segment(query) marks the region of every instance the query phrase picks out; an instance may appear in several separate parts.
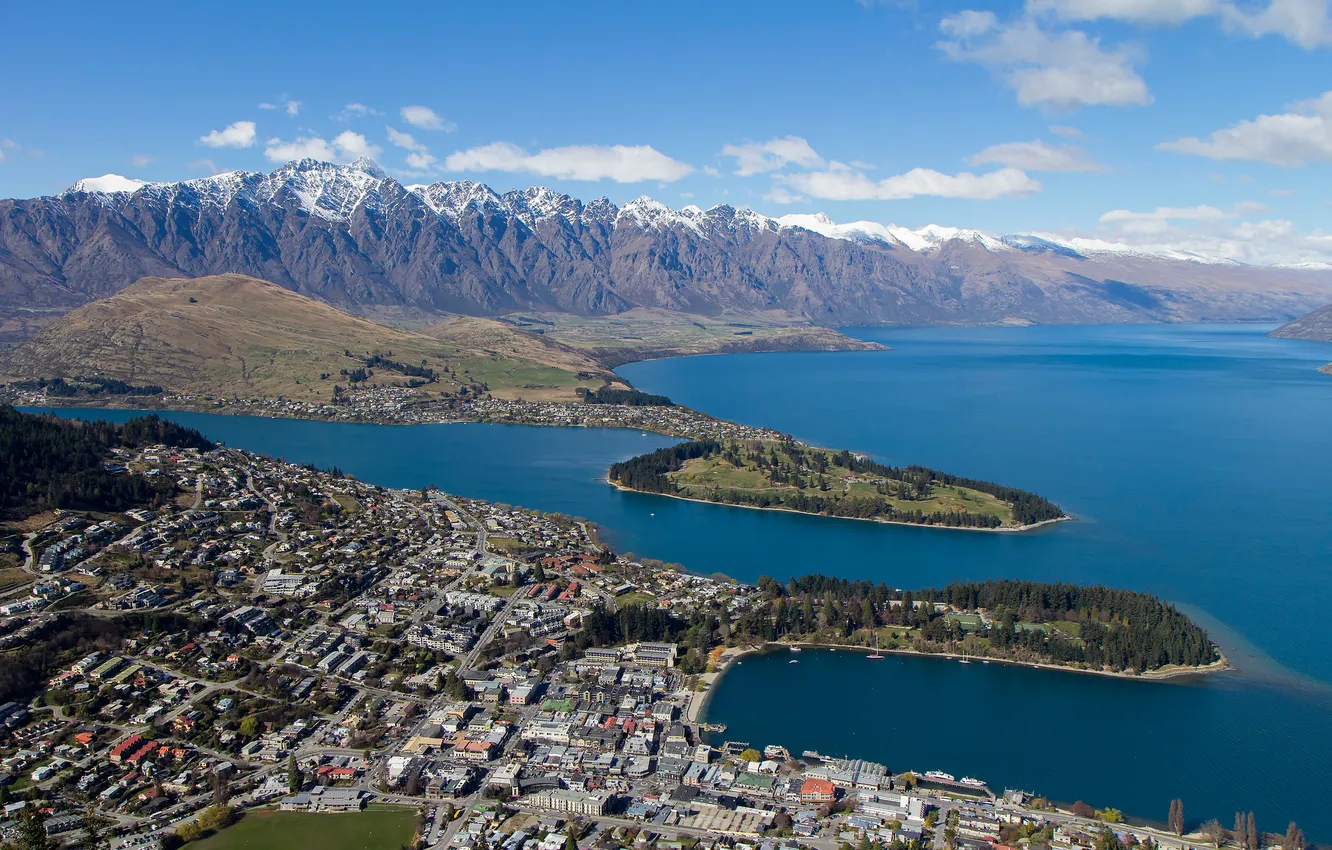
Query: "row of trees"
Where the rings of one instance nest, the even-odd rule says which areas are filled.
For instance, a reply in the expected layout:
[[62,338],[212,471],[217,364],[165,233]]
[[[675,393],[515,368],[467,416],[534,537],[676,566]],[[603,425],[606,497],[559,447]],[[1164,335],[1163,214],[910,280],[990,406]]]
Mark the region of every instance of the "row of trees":
[[596,390],[579,390],[584,402],[589,404],[639,406],[673,406],[673,402],[665,395],[651,394],[634,389],[618,389],[604,386]]
[[210,450],[214,445],[198,432],[154,416],[139,417],[118,425],[104,421],[85,422],[22,413],[7,405],[0,408],[0,519],[21,519],[44,510],[55,508],[116,511],[164,499],[176,489],[170,480],[154,481],[140,476],[109,472],[105,467],[109,449],[159,444]]

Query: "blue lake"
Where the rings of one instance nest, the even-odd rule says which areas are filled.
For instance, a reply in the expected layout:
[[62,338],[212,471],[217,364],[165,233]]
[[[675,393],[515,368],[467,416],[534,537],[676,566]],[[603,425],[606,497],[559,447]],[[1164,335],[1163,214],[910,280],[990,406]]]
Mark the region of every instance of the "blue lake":
[[1280,831],[1295,818],[1314,839],[1332,840],[1332,660],[1325,648],[1332,568],[1332,379],[1315,369],[1332,358],[1332,346],[1266,339],[1266,327],[1222,325],[871,330],[856,332],[894,347],[890,352],[719,356],[637,363],[618,370],[636,385],[724,418],[775,427],[812,443],[861,450],[893,463],[915,462],[1039,491],[1076,515],[1079,520],[1027,535],[1005,535],[900,527],[740,509],[616,492],[600,481],[609,463],[671,442],[634,431],[471,425],[392,427],[170,414],[231,445],[346,471],[387,487],[437,485],[453,492],[587,517],[601,525],[616,548],[742,579],[822,572],[914,587],[996,576],[1099,582],[1154,592],[1176,602],[1207,625],[1243,673],[1181,684],[1128,682],[1000,666],[810,653],[796,666],[781,657],[752,658],[726,676],[709,705],[709,718],[729,724],[728,737],[877,758],[897,768],[942,770],[1162,818],[1172,797],[1183,797],[1190,821],[1254,809],[1261,827]]

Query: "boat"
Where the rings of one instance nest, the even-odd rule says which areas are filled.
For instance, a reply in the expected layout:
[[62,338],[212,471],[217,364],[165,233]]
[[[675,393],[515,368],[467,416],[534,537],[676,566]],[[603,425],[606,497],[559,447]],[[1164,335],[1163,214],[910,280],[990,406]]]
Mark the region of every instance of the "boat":
[[793,653],[798,653],[802,651],[800,647],[796,646],[792,646],[789,650]]
[[793,659],[789,661],[789,664],[797,664],[800,662],[797,660]]
[[876,652],[867,656],[868,659],[875,660],[880,660],[884,658],[883,655]]
[[929,771],[923,774],[926,779],[939,780],[951,782],[955,781],[955,777],[953,775],[940,771]]
[[969,777],[964,777],[958,781],[962,784],[975,787],[985,787],[986,783],[984,781]]
[[959,659],[959,663],[964,664],[971,664],[970,660],[969,660],[965,658],[961,658],[963,659]]

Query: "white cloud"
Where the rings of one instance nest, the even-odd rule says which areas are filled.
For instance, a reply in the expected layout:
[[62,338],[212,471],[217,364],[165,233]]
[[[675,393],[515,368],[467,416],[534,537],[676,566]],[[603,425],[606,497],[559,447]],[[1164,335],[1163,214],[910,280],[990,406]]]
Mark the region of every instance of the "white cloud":
[[425,171],[430,169],[437,161],[437,157],[425,152],[412,152],[407,155],[406,160],[407,164],[414,169]]
[[947,36],[957,39],[970,39],[987,33],[999,28],[999,21],[997,15],[992,11],[968,10],[962,10],[941,20],[939,29]]
[[275,110],[278,108],[276,104],[268,102],[261,102],[258,106],[259,109],[264,110]]
[[221,130],[214,130],[199,138],[199,142],[207,147],[220,148],[247,148],[255,145],[256,135],[256,124],[252,121],[236,121]]
[[988,147],[969,159],[969,164],[977,166],[995,164],[1030,171],[1061,172],[1090,172],[1103,170],[1101,166],[1096,162],[1080,147],[1072,145],[1050,145],[1040,140],[1028,142],[1014,142],[995,145]]
[[457,128],[452,123],[448,122],[427,106],[419,105],[410,105],[402,108],[400,112],[402,119],[413,126],[427,130],[450,132]]
[[133,166],[140,168],[145,167],[153,162],[155,158],[153,156],[144,154],[139,154],[132,156],[130,161]]
[[300,101],[290,100],[285,103],[285,110],[287,115],[294,117],[299,115],[302,103]]
[[1089,233],[1070,231],[1059,235],[1091,238],[1152,251],[1176,251],[1215,258],[1225,258],[1256,264],[1315,262],[1332,262],[1332,235],[1316,230],[1300,232],[1291,221],[1256,218],[1268,211],[1267,205],[1254,201],[1244,201],[1224,210],[1214,206],[1162,207],[1146,212],[1113,209],[1101,216],[1101,226]]
[[332,144],[341,159],[375,158],[382,152],[382,148],[368,141],[365,136],[348,130],[341,133],[332,140]]
[[778,186],[773,188],[763,196],[764,199],[777,204],[788,204],[801,202],[805,200],[802,196],[793,193],[782,187]]
[[1110,210],[1102,215],[1098,221],[1105,224],[1116,224],[1122,229],[1132,232],[1153,232],[1162,229],[1172,221],[1215,221],[1224,220],[1231,217],[1229,213],[1216,207],[1208,205],[1197,205],[1192,207],[1158,207],[1149,212],[1137,212],[1124,209]]
[[1084,135],[1081,130],[1073,126],[1061,125],[1052,125],[1048,128],[1052,134],[1065,138],[1082,138]]
[[791,164],[809,168],[823,167],[824,162],[805,139],[793,135],[762,142],[748,142],[738,145],[728,144],[723,147],[722,154],[736,159],[736,175],[741,176],[772,172]]
[[1207,140],[1191,137],[1160,143],[1158,149],[1200,156],[1219,161],[1252,161],[1287,167],[1303,166],[1311,162],[1332,160],[1332,90],[1317,99],[1293,104],[1286,113],[1260,116],[1211,133]]
[[796,190],[817,198],[832,200],[900,200],[923,196],[985,200],[1007,197],[1019,197],[1039,191],[1042,185],[1019,169],[1005,168],[979,175],[968,172],[950,175],[930,169],[917,168],[905,173],[875,181],[857,170],[831,169],[824,171],[784,175],[778,179]]
[[381,116],[382,112],[362,103],[354,102],[345,105],[339,112],[332,116],[333,120],[345,122],[370,116]]
[[1329,17],[1329,0],[1270,0],[1260,8],[1253,2],[1230,0],[1027,0],[1026,7],[1030,13],[1049,13],[1064,21],[1114,20],[1140,25],[1177,25],[1200,17],[1217,17],[1227,29],[1255,37],[1279,35],[1302,47],[1310,49],[1332,42],[1332,21]]
[[720,170],[712,166],[705,166],[702,170],[705,175],[712,177],[717,177],[721,174]]
[[278,138],[270,139],[265,149],[265,155],[271,162],[282,162],[307,158],[326,161],[333,161],[336,157],[332,147],[324,139],[316,137],[306,138],[302,137],[290,142],[284,142]]
[[393,145],[406,150],[420,152],[425,152],[428,150],[427,146],[416,141],[412,135],[397,130],[389,125],[385,127],[389,140]]
[[650,180],[670,182],[683,178],[694,170],[692,166],[673,159],[647,145],[627,146],[576,145],[545,149],[530,155],[518,146],[505,142],[497,142],[453,153],[444,160],[445,168],[452,171],[488,171],[523,172],[560,179],[593,181],[609,179],[623,184]]
[[1048,31],[1029,18],[1001,24],[993,13],[966,10],[943,19],[939,27],[947,38],[936,46],[955,61],[974,62],[1000,75],[1016,93],[1020,105],[1068,108],[1086,105],[1143,105],[1151,102],[1151,95],[1134,66],[1141,60],[1135,51],[1125,47],[1104,48],[1098,40],[1079,30]]
[[265,155],[271,162],[282,162],[307,158],[325,161],[347,161],[363,157],[372,159],[382,153],[382,148],[368,141],[364,135],[349,130],[341,133],[330,142],[318,137],[301,137],[289,142],[285,142],[278,138],[269,139],[265,149]]
[[1277,188],[1273,188],[1268,190],[1267,194],[1271,197],[1281,198],[1294,196],[1296,194],[1294,190]]
[[189,162],[186,167],[189,169],[203,171],[210,175],[218,173],[222,170],[215,161],[208,159],[200,159]]
[[1193,18],[1219,13],[1221,6],[1220,0],[1027,0],[1026,7],[1031,12],[1049,12],[1065,21],[1091,21],[1109,19],[1145,24],[1178,24]]

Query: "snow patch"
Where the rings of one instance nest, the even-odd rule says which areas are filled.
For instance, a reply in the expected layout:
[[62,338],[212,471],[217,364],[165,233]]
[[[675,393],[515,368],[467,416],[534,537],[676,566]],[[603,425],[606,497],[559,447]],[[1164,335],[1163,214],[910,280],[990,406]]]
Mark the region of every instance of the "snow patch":
[[107,174],[100,177],[83,178],[77,181],[66,191],[67,194],[78,193],[95,193],[106,194],[133,193],[149,184],[145,181],[129,178],[115,174]]

